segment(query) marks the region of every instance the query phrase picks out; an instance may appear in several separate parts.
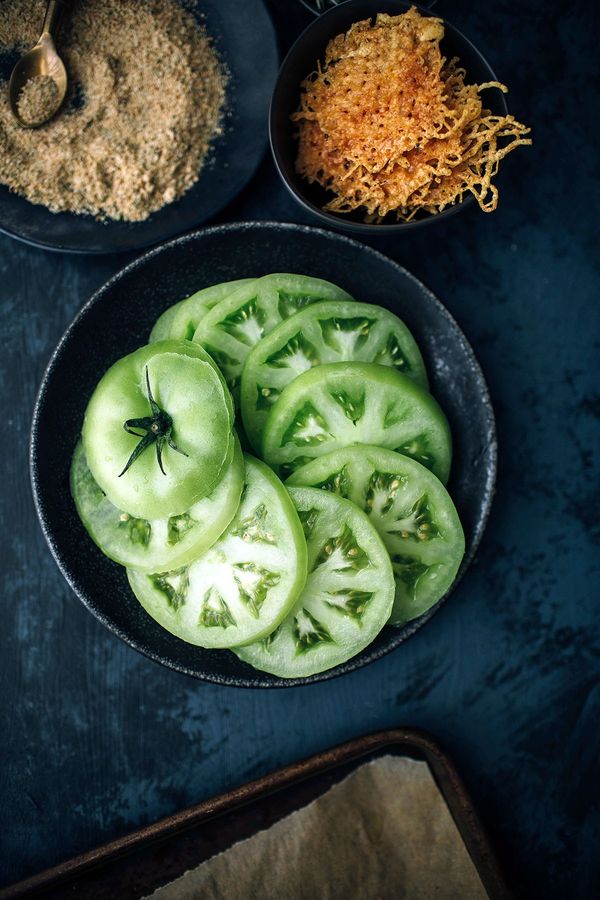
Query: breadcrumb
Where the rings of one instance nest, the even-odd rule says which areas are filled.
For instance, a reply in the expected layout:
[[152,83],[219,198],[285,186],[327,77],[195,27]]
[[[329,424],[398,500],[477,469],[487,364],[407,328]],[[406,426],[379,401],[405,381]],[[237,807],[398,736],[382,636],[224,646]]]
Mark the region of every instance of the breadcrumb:
[[18,112],[23,122],[32,125],[44,122],[56,110],[59,97],[59,90],[53,78],[47,75],[36,75],[26,81],[17,98],[17,106]]
[[[58,47],[69,74],[71,93],[61,114],[36,131],[20,127],[10,112],[6,82],[0,84],[0,182],[34,203],[42,204],[55,212],[89,213],[97,217],[139,222],[182,195],[197,181],[213,138],[220,132],[227,77],[207,34],[188,10],[175,0],[79,0],[59,36]],[[0,49],[26,50],[36,42],[45,5],[37,0],[0,0]]]

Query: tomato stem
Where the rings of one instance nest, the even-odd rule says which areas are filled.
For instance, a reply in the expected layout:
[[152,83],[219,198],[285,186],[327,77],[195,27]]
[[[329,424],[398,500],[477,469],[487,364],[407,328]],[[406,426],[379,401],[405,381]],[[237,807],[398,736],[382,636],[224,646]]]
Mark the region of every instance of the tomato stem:
[[[151,445],[155,444],[158,464],[162,474],[167,476],[162,461],[162,451],[165,443],[172,449],[184,456],[189,456],[176,445],[172,439],[173,423],[171,417],[158,406],[152,394],[149,378],[148,368],[146,365],[145,372],[148,398],[152,415],[146,417],[126,420],[123,425],[125,431],[141,438],[118,477],[124,475],[141,454]],[[140,434],[136,429],[141,429],[147,433]]]

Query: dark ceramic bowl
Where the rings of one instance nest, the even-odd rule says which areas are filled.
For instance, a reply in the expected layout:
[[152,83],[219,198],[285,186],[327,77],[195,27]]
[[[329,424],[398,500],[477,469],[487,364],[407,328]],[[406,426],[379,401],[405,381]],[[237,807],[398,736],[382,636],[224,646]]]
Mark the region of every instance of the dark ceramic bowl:
[[215,227],[185,236],[149,252],[117,274],[88,302],[65,333],[46,370],[34,412],[31,442],[31,473],[34,498],[41,525],[53,555],[72,589],[96,617],[131,646],[172,668],[217,683],[264,688],[314,682],[354,670],[396,648],[431,617],[443,601],[419,619],[401,628],[387,626],[368,648],[348,662],[322,674],[290,682],[252,669],[229,652],[203,650],[175,638],[150,618],[129,589],[124,570],[101,554],[81,525],[69,492],[69,465],[89,397],[102,374],[117,359],[144,344],[155,319],[169,305],[201,287],[226,280],[281,271],[291,271],[333,280],[359,299],[389,307],[404,320],[418,341],[426,362],[432,390],[448,416],[454,440],[454,462],[449,488],[460,514],[466,537],[466,554],[458,577],[466,571],[481,538],[491,504],[496,468],[496,450],[494,418],[484,378],[470,346],[453,318],[431,292],[401,267],[375,251],[348,238],[304,226],[273,223],[242,223]]
[[[33,204],[0,185],[0,231],[31,244],[51,250],[97,254],[137,250],[153,245],[195,227],[213,217],[230,203],[247,184],[261,161],[267,146],[266,126],[269,103],[278,68],[278,52],[275,32],[263,0],[203,0],[197,7],[191,5],[190,10],[203,22],[230,74],[223,133],[213,142],[208,160],[197,182],[183,197],[159,210],[143,222],[98,221],[91,216],[66,213],[53,214],[43,206]],[[12,59],[0,58],[0,76],[9,76]]]
[[[322,224],[351,233],[366,234],[403,233],[441,221],[470,206],[474,201],[470,195],[461,202],[434,215],[424,213],[407,223],[396,221],[390,214],[382,223],[368,224],[363,221],[364,215],[359,211],[344,215],[323,211],[332,194],[317,184],[310,184],[295,171],[297,144],[294,126],[290,118],[299,106],[300,84],[316,67],[317,60],[323,60],[326,47],[330,39],[347,31],[352,24],[374,16],[378,13],[400,14],[415,5],[423,16],[432,16],[436,14],[425,7],[402,0],[346,0],[321,15],[307,27],[289,51],[281,67],[272,98],[269,116],[269,134],[272,153],[277,168],[286,187],[303,208],[314,215]],[[445,36],[440,46],[446,58],[458,57],[466,70],[468,83],[483,83],[498,80],[489,64],[473,44],[455,27],[444,19]],[[485,105],[495,114],[505,116],[508,112],[504,96],[500,90],[491,89],[485,92]]]

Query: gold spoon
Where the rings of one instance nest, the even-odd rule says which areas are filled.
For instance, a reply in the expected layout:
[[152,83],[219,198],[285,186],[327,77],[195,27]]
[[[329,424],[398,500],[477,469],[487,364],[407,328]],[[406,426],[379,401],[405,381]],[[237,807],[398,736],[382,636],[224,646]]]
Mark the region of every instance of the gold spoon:
[[[9,99],[12,113],[21,126],[32,128],[39,127],[51,119],[59,110],[66,96],[68,81],[65,67],[55,48],[54,37],[57,32],[63,12],[74,5],[74,0],[49,0],[42,28],[42,33],[36,45],[23,56],[14,67],[9,84]],[[57,89],[51,107],[43,119],[32,121],[24,120],[19,111],[19,98],[25,86],[31,78],[45,76],[52,79]]]

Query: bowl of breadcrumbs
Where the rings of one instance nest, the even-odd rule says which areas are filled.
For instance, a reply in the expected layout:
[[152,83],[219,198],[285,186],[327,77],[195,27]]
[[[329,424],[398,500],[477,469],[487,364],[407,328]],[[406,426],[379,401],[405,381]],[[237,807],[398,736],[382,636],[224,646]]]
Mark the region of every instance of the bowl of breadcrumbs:
[[270,137],[274,160],[286,186],[303,206],[329,225],[353,232],[397,231],[438,221],[476,201],[483,212],[497,209],[499,193],[495,179],[502,159],[516,147],[531,144],[528,128],[509,115],[504,96],[507,90],[475,47],[448,23],[409,3],[351,0],[321,16],[300,37],[284,61],[275,90],[270,112]]
[[[0,228],[36,243],[83,251],[123,250],[146,246],[201,222],[228,203],[246,183],[261,157],[266,136],[259,137],[276,71],[277,57],[272,27],[260,0],[250,0],[241,11],[236,0],[185,0],[78,0],[58,35],[58,50],[66,65],[70,88],[62,112],[38,129],[22,128],[10,111],[6,79],[0,81]],[[36,42],[46,4],[39,0],[2,0],[0,7],[0,60],[11,61]],[[19,109],[33,121],[43,113],[45,83],[30,83],[20,99]],[[248,52],[260,52],[262,71],[253,77]]]

